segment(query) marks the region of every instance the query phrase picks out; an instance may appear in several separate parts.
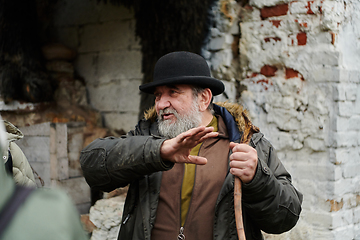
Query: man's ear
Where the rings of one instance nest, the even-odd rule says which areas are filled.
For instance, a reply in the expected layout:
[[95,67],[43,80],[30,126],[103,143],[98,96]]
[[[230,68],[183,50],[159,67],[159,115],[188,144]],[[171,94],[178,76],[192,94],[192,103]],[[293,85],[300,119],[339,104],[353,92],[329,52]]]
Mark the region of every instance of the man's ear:
[[212,93],[210,89],[209,88],[205,88],[199,95],[198,99],[199,101],[199,110],[202,112],[206,111],[206,110],[211,102],[212,97]]

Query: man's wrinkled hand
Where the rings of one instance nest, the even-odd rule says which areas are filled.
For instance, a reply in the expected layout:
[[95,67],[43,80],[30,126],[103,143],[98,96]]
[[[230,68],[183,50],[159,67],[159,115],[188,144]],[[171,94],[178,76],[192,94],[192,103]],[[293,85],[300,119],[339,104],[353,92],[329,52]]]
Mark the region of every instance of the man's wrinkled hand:
[[240,178],[242,182],[247,183],[249,183],[254,177],[256,172],[258,161],[257,151],[252,147],[247,144],[240,144],[232,142],[230,144],[230,149],[232,149],[232,153],[230,156],[230,173]]
[[169,161],[176,163],[192,163],[196,164],[203,165],[207,163],[207,159],[203,157],[190,155],[191,149],[195,147],[195,146],[209,138],[212,138],[218,136],[218,132],[213,132],[214,128],[212,127],[207,127],[201,126],[196,128],[191,129],[181,134],[174,138],[170,139],[164,141],[160,149],[160,154],[163,159]]

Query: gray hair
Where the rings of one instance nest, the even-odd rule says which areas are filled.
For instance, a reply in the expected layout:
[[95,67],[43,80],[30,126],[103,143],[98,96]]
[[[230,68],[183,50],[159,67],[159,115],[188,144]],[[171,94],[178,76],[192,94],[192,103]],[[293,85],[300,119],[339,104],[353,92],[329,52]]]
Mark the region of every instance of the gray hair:
[[[196,99],[198,98],[198,95],[202,93],[202,91],[203,93],[205,89],[201,87],[195,86],[193,86],[192,90],[193,94],[193,98]],[[214,114],[213,105],[213,98],[212,98],[210,103],[207,108],[209,110],[210,110],[211,113]]]

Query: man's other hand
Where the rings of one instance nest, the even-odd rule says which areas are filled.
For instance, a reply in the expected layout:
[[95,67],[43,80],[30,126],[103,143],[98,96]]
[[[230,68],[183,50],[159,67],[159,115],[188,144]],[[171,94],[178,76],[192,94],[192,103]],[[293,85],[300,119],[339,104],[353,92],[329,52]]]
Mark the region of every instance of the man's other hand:
[[247,144],[240,144],[232,142],[230,144],[230,149],[232,149],[232,153],[230,156],[230,173],[240,178],[242,182],[247,183],[249,183],[254,177],[256,172],[258,161],[257,151],[252,147]]

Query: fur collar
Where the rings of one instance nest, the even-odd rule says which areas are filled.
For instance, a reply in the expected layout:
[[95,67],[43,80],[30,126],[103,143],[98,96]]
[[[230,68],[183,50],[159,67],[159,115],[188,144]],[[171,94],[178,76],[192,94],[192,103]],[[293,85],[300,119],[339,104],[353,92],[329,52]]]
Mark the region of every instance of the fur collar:
[[[242,116],[243,111],[250,120],[249,116],[248,111],[243,108],[244,107],[236,103],[220,102],[216,102],[218,103],[213,103],[221,107],[223,107],[227,109],[229,113],[233,116],[235,121],[236,121],[238,128],[241,132],[245,130],[245,121],[243,115]],[[153,122],[157,119],[157,115],[154,105],[153,107],[147,110],[144,115],[145,119],[150,121]]]

